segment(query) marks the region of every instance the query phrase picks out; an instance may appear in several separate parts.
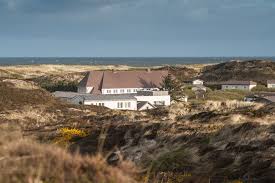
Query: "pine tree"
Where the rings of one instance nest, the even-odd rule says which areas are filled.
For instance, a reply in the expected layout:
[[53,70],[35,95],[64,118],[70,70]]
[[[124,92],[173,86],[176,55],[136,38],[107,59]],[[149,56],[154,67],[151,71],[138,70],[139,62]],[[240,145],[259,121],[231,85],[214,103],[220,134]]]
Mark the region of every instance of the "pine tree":
[[178,101],[182,96],[182,87],[180,83],[175,79],[174,79],[170,73],[163,79],[162,85],[161,83],[162,89],[163,89],[168,91],[171,96],[172,100],[174,100]]

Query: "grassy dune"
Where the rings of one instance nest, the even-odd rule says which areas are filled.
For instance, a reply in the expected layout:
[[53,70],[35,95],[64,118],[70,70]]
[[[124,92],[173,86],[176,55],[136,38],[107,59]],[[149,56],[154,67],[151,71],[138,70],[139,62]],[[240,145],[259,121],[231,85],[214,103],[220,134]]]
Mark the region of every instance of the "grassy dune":
[[[176,183],[207,182],[211,179],[221,183],[223,180],[234,181],[274,182],[275,154],[274,148],[275,142],[275,105],[261,105],[243,102],[239,100],[246,94],[238,91],[209,91],[205,100],[184,103],[178,102],[173,104],[169,107],[146,111],[115,111],[103,107],[71,105],[53,98],[49,92],[41,88],[35,83],[27,79],[1,79],[0,84],[0,169],[1,173],[0,182],[28,182],[32,183],[43,182],[102,182],[106,183],[127,182],[171,182]],[[63,77],[54,77],[50,74],[44,74],[54,80]],[[245,179],[249,176],[250,180]]]

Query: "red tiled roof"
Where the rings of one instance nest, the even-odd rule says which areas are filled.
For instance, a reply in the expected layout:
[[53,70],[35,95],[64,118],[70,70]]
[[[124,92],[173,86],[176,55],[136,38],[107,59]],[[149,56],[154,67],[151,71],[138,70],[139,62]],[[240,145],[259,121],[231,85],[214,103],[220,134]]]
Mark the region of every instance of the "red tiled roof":
[[92,94],[96,94],[101,93],[101,89],[116,88],[160,88],[163,80],[168,74],[168,71],[92,71],[88,73],[80,83],[79,86],[84,87],[94,87]]
[[80,81],[79,86],[80,87],[93,87],[92,93],[95,94],[101,94],[101,89],[103,80],[103,76],[104,72],[102,71],[91,71],[93,72],[88,72],[82,80]]

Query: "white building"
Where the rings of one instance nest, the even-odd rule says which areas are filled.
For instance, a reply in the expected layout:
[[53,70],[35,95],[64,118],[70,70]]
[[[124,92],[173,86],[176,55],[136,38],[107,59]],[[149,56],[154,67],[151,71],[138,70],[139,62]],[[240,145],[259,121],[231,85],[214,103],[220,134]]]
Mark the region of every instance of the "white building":
[[87,73],[85,77],[81,81],[78,87],[78,93],[68,92],[55,92],[54,96],[75,104],[93,105],[102,106],[112,109],[131,110],[139,110],[150,109],[155,108],[159,106],[170,106],[170,96],[167,91],[160,91],[163,80],[168,75],[168,71],[92,71]]
[[267,80],[267,88],[275,88],[275,80]]
[[257,83],[252,81],[229,81],[222,83],[221,88],[223,90],[246,90],[250,91],[252,89],[257,86]]
[[78,88],[78,93],[87,93],[95,95],[104,94],[108,95],[117,94],[129,94],[136,93],[140,90],[146,90],[150,91],[154,90],[158,90],[162,87],[161,85],[165,77],[168,76],[168,71],[157,70],[159,71],[92,71],[88,72],[84,78],[80,81]]
[[201,87],[204,83],[204,81],[199,79],[195,79],[197,80],[193,80],[192,84],[193,82],[193,85],[201,85]]
[[83,104],[86,105],[90,105],[103,106],[111,109],[130,110],[137,110],[137,100],[134,96],[130,95],[86,95],[85,97],[84,95],[84,100]]
[[138,91],[137,94],[117,94],[99,95],[83,94],[71,92],[55,92],[52,94],[56,97],[66,101],[70,103],[77,104],[90,105],[103,106],[111,109],[128,110],[143,110],[155,108],[159,106],[169,106],[170,104],[170,96],[167,91]]
[[100,95],[82,94],[74,92],[62,92],[58,91],[53,93],[54,96],[70,103],[75,104],[86,105],[90,105],[103,106],[111,109],[132,110],[137,110],[137,100],[134,96],[130,94],[120,95]]

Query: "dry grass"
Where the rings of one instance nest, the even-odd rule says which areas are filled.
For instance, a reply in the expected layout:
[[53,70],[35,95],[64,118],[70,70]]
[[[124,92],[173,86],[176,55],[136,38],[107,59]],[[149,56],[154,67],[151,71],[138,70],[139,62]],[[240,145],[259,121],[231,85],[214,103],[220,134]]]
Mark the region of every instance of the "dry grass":
[[133,165],[127,162],[123,162],[118,165],[118,167],[111,167],[106,164],[105,160],[102,156],[98,155],[92,157],[90,156],[82,156],[78,154],[71,154],[62,149],[59,148],[52,145],[42,145],[28,139],[23,138],[19,131],[13,128],[0,126],[0,143],[0,182],[11,183],[45,183],[49,182],[54,183],[118,183],[133,183],[137,182],[133,179],[134,169]]
[[0,118],[3,119],[10,121],[18,121],[23,126],[29,124],[35,125],[37,127],[41,125],[44,125],[57,120],[57,117],[55,113],[52,113],[46,112],[44,107],[38,107],[24,106],[22,109],[18,110],[11,110],[7,111],[3,114],[0,114]]
[[[78,73],[85,72],[91,70],[125,70],[142,69],[146,69],[149,67],[136,67],[124,65],[55,65],[45,64],[43,65],[27,65],[5,66],[1,66],[0,69],[0,76],[1,78],[1,73],[3,73],[2,77],[12,77],[16,76],[24,78],[31,78],[46,75],[61,75],[59,74],[65,75],[71,73]],[[187,64],[183,65],[178,65],[178,67],[185,67],[189,68],[194,69],[198,72],[208,64]],[[149,68],[153,69],[157,69],[163,66],[154,66]]]
[[14,110],[20,108],[21,108],[25,105],[28,105],[33,107],[39,105],[45,105],[56,102],[55,101],[55,99],[47,92],[43,90],[39,89],[35,89],[31,90],[19,88],[14,85],[13,83],[7,82],[0,82],[0,109],[1,111],[6,110]]
[[236,100],[227,100],[223,102],[221,101],[206,101],[204,107],[209,110],[212,111],[214,110],[219,111],[235,110],[236,109],[246,107],[251,107],[253,106],[258,107],[262,104],[251,103],[249,102],[245,102]]
[[46,75],[57,75],[61,74],[63,75],[71,73],[76,73],[85,72],[91,70],[113,70],[111,69],[120,70],[125,70],[134,69],[134,67],[123,65],[116,66],[114,65],[63,65],[21,65],[23,66],[18,65],[16,66],[4,66],[0,67],[0,71],[1,70],[5,71],[6,75],[2,75],[6,77],[9,75],[12,76],[16,75],[21,76],[24,78],[29,78],[41,76]]
[[16,88],[27,90],[32,90],[39,89],[39,88],[35,83],[31,82],[27,82],[22,80],[14,79],[4,79],[6,80],[2,80],[4,81],[2,82],[11,83],[15,89]]

